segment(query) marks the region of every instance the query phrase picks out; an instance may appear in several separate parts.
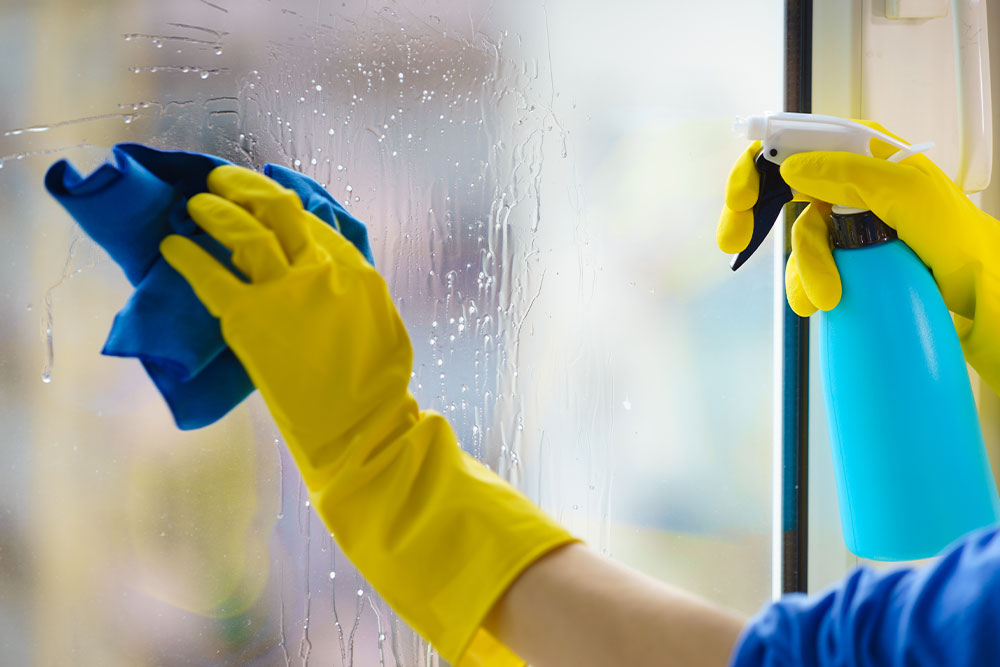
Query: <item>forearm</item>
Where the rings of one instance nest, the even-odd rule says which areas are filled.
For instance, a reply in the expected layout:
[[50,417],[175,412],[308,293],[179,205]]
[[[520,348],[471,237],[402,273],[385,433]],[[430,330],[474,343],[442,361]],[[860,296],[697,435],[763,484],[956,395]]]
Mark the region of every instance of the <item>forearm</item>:
[[572,544],[551,552],[524,571],[493,608],[483,627],[535,667],[631,665],[655,664],[659,666],[724,667],[727,663],[746,619],[601,557],[583,545]]

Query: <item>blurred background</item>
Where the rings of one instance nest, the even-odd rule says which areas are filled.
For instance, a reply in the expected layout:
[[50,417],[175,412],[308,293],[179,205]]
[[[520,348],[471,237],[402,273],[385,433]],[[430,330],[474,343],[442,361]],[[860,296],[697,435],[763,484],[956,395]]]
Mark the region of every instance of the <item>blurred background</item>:
[[412,389],[423,407],[441,411],[453,422],[463,447],[512,482],[595,548],[652,575],[749,614],[771,594],[772,260],[770,243],[736,276],[713,242],[725,176],[745,144],[730,131],[734,116],[781,109],[783,3],[529,0],[176,0],[0,0],[0,264],[0,663],[24,665],[436,665],[442,663],[353,571],[309,506],[299,476],[259,395],[210,428],[181,433],[138,362],[99,355],[114,315],[132,290],[121,272],[44,191],[41,178],[50,163],[65,157],[84,173],[102,164],[117,141],[213,153],[256,169],[271,161],[312,176],[369,226],[377,266],[389,282],[416,348]]

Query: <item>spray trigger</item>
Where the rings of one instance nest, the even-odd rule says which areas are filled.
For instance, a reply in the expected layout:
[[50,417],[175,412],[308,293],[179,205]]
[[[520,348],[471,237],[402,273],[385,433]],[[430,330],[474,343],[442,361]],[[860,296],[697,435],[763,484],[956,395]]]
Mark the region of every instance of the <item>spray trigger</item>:
[[731,267],[733,271],[739,269],[761,245],[771,230],[784,205],[793,200],[793,194],[789,186],[785,183],[780,174],[780,165],[766,159],[763,151],[755,160],[755,165],[760,177],[757,202],[753,208],[753,231],[749,246],[732,258]]

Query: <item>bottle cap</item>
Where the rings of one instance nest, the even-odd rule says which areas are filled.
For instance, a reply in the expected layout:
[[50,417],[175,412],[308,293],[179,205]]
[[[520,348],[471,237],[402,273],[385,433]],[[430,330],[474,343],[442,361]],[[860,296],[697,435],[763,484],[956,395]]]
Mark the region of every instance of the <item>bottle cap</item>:
[[871,211],[864,211],[855,213],[841,213],[835,212],[831,214],[832,221],[831,238],[834,248],[847,249],[852,249],[875,245],[893,240],[898,237],[897,232],[886,224]]

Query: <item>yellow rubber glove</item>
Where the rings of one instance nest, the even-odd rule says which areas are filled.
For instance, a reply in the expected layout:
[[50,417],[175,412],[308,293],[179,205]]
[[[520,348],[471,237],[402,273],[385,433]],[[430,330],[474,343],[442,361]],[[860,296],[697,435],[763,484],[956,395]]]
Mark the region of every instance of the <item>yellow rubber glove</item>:
[[302,208],[299,198],[264,176],[240,167],[222,166],[210,173],[207,192],[189,200],[188,212],[203,229],[233,251],[233,263],[251,282],[242,282],[192,241],[171,235],[160,246],[165,259],[186,278],[209,311],[221,320],[222,334],[260,390],[301,471],[314,506],[350,560],[404,620],[429,640],[447,660],[460,665],[519,665],[524,663],[480,627],[492,605],[531,562],[574,538],[518,492],[461,450],[447,421],[437,413],[420,411],[408,388],[412,363],[411,343],[384,281],[349,241]]
[[[781,166],[781,176],[801,200],[812,201],[792,227],[792,252],[784,272],[789,306],[803,318],[819,309],[830,310],[841,300],[841,282],[832,256],[828,225],[829,203],[871,210],[895,231],[931,270],[947,306],[955,315],[956,328],[967,360],[996,392],[1000,389],[1000,272],[1000,222],[982,211],[928,158],[920,153],[895,164],[885,160],[898,149],[878,140],[871,141],[872,157],[843,152],[811,152],[789,156]],[[725,205],[717,230],[718,246],[726,253],[740,252],[748,244],[752,230],[752,207],[757,198],[758,180],[752,160],[761,149],[758,141],[739,158],[728,179]],[[891,135],[878,124],[865,121],[866,125]]]

